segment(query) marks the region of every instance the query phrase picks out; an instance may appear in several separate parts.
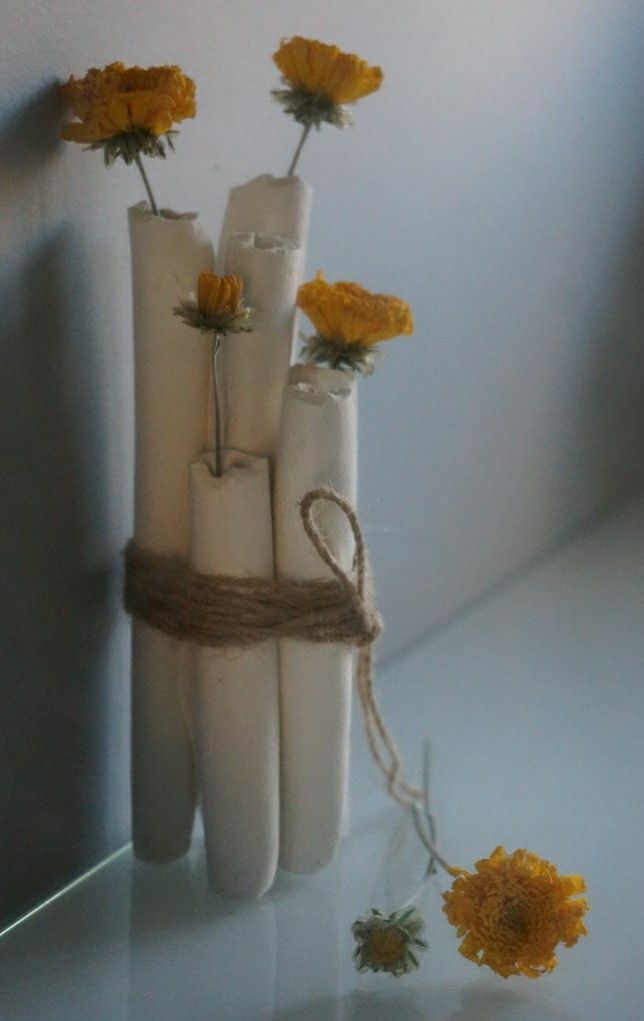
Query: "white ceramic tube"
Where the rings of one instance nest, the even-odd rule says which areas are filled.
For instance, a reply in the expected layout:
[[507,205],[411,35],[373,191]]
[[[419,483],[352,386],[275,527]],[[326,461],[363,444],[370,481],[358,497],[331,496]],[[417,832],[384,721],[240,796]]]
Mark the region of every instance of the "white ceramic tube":
[[[347,803],[353,651],[345,645],[316,644],[287,639],[280,641],[281,772],[281,818],[280,865],[289,871],[308,872],[322,867],[332,859],[342,835]],[[304,533],[299,512],[299,501],[307,490],[323,485],[332,487],[355,505],[357,493],[357,401],[355,376],[351,373],[311,366],[293,366],[285,392],[280,443],[277,456],[274,491],[274,522],[277,577],[319,579],[331,576]],[[315,510],[320,527],[336,557],[347,570],[352,564],[353,542],[347,522],[337,506],[321,504]]]
[[[277,866],[279,843],[279,688],[277,642],[273,639],[247,647],[221,650],[195,646],[194,720],[198,770],[210,884],[215,891],[231,897],[258,898],[271,887]],[[269,471],[268,460],[226,450],[223,475],[217,478],[210,472],[211,454],[191,465],[190,482],[191,520],[191,563],[194,569],[205,574],[273,578],[274,566]]]
[[[133,289],[136,435],[135,439],[134,538],[140,546],[161,554],[189,554],[189,465],[206,447],[209,388],[209,344],[173,314],[173,307],[194,288],[198,272],[214,266],[214,252],[194,214],[153,216],[144,202],[129,210]],[[183,855],[189,846],[195,806],[195,772],[184,697],[191,679],[191,646],[167,637],[135,620],[132,639],[132,809],[134,849],[137,857],[151,861],[167,861]]]
[[228,240],[233,234],[254,232],[269,235],[277,235],[290,239],[299,247],[306,249],[312,197],[312,188],[296,176],[278,178],[265,173],[244,184],[231,189],[220,235],[218,255],[220,265],[225,265],[225,260]]
[[245,287],[245,300],[255,310],[257,324],[253,332],[230,335],[224,341],[222,351],[224,390],[224,434],[226,446],[250,453],[274,458],[278,444],[283,392],[292,356],[295,325],[295,300],[303,269],[303,250],[292,241],[278,236],[258,233],[244,233],[230,236],[226,252],[226,272],[242,276]]

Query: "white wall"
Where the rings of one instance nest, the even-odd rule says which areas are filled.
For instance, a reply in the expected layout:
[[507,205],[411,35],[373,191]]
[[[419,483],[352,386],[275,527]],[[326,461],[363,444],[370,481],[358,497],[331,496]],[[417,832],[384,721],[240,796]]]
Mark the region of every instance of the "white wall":
[[125,207],[142,196],[134,170],[119,166],[106,171],[99,156],[56,140],[62,118],[54,82],[116,58],[144,64],[178,62],[199,82],[199,117],[182,128],[176,156],[149,168],[162,204],[199,209],[215,233],[228,187],[261,171],[281,172],[288,162],[298,131],[268,97],[277,80],[270,55],[281,36],[300,33],[337,41],[385,68],[386,88],[357,107],[355,129],[311,137],[300,169],[316,189],[309,268],[407,297],[416,315],[416,337],[392,342],[375,376],[361,384],[361,499],[388,629],[382,656],[405,646],[565,531],[633,485],[642,468],[642,243],[644,163],[644,9],[638,0],[337,0],[110,0],[23,0],[0,7],[1,336],[2,498],[3,723],[7,732],[3,819],[26,834],[21,860],[7,856],[19,902],[115,845],[127,831],[127,627],[119,610],[120,551],[131,528],[132,422],[129,278]]

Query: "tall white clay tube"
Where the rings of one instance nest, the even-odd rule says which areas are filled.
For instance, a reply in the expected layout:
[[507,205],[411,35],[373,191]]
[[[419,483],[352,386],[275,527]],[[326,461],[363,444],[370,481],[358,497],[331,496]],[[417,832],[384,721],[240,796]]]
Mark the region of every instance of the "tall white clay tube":
[[[289,871],[312,872],[331,861],[341,838],[347,802],[353,650],[345,645],[317,644],[288,639],[280,642],[281,768],[281,826],[280,865]],[[293,366],[285,392],[280,443],[277,456],[274,491],[274,521],[277,577],[312,579],[331,577],[329,569],[322,563],[303,530],[298,506],[306,490],[323,485],[332,487],[355,505],[357,493],[357,412],[355,374],[313,366]],[[351,568],[354,543],[346,520],[336,506],[319,504],[316,512],[320,527],[336,557],[345,569]]]
[[224,266],[228,240],[232,234],[253,232],[270,235],[278,235],[291,239],[297,246],[306,249],[312,196],[312,188],[297,176],[276,177],[265,173],[244,184],[231,189],[220,235],[218,255],[219,264]]
[[226,272],[241,276],[244,280],[245,300],[255,310],[257,324],[253,332],[234,334],[224,340],[222,351],[224,387],[224,436],[227,447],[273,458],[278,444],[283,392],[292,356],[295,324],[295,300],[303,269],[303,250],[292,241],[278,236],[258,233],[233,234],[228,241],[225,263]]
[[[230,897],[259,898],[271,887],[277,865],[279,845],[279,690],[277,642],[271,639],[246,648],[218,649],[195,646],[194,712],[197,759],[210,883],[214,890]],[[199,573],[249,577],[273,578],[274,566],[269,471],[268,459],[227,451],[224,460],[225,472],[218,479],[211,473],[212,457],[208,455],[192,465],[190,477],[191,521],[191,565]]]
[[[144,202],[129,209],[133,288],[136,424],[134,537],[137,544],[158,554],[189,554],[189,465],[206,447],[209,389],[209,345],[173,314],[173,307],[194,288],[199,271],[214,267],[214,252],[194,213],[153,216]],[[189,644],[172,639],[135,620],[132,638],[132,802],[134,850],[139,859],[165,862],[185,854],[190,842],[195,805],[195,772],[184,697],[191,677],[192,652]]]

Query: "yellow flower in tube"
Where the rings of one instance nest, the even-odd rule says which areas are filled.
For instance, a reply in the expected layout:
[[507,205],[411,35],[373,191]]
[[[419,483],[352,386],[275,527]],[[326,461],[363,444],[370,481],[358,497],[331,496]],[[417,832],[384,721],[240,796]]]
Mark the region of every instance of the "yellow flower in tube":
[[332,367],[370,372],[373,368],[374,344],[402,335],[410,335],[413,331],[413,318],[408,303],[395,296],[371,293],[356,283],[346,282],[328,283],[320,272],[314,279],[300,286],[296,302],[311,321],[317,332],[305,345],[304,353],[309,361],[328,364]]
[[293,175],[310,130],[314,126],[319,130],[322,122],[344,127],[352,121],[346,106],[379,89],[384,77],[381,68],[370,65],[357,55],[344,52],[336,46],[295,35],[290,39],[283,40],[279,48],[272,56],[281,73],[284,88],[273,90],[272,94],[287,113],[303,126],[303,131],[287,172],[288,177]]
[[[291,93],[317,101],[321,109],[326,105],[334,107],[353,102],[379,89],[384,77],[381,69],[370,65],[357,55],[344,52],[335,45],[331,45],[315,40],[296,36],[282,42],[273,59]],[[329,117],[321,116],[312,120],[328,120]],[[295,116],[302,123],[308,123],[300,117]]]
[[198,275],[196,295],[182,302],[174,311],[187,324],[203,332],[215,333],[221,336],[231,333],[253,331],[252,310],[243,304],[243,278],[234,275],[220,276],[210,271],[203,271]]
[[195,117],[195,83],[176,66],[149,67],[127,67],[116,61],[102,69],[91,68],[82,79],[72,77],[61,88],[62,97],[77,118],[62,129],[64,139],[103,149],[106,162],[111,164],[118,156],[130,164],[140,152],[150,156],[165,156],[162,139],[165,135],[170,144],[174,125],[185,119]]
[[205,316],[215,316],[225,314],[234,315],[238,314],[242,303],[243,281],[240,277],[231,275],[222,277],[210,271],[205,271],[199,274],[197,286],[197,305],[200,312]]

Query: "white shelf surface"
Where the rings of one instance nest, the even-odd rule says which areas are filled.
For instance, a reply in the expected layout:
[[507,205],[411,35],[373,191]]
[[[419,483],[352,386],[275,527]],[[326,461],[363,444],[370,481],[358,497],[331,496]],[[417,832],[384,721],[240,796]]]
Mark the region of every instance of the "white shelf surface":
[[314,877],[281,875],[271,895],[255,905],[214,899],[206,889],[201,841],[185,861],[157,869],[134,863],[129,849],[6,934],[0,942],[0,1018],[4,1021],[389,1021],[639,1021],[644,1012],[642,853],[644,846],[642,724],[644,717],[644,503],[640,500],[536,567],[384,671],[378,683],[384,710],[407,760],[418,767],[423,737],[432,739],[434,771],[433,800],[443,853],[466,868],[501,842],[509,849],[523,845],[554,861],[562,871],[586,875],[590,897],[589,937],[561,955],[557,971],[536,981],[501,978],[460,958],[454,933],[439,908],[444,876],[433,877],[420,899],[430,945],[416,974],[397,980],[385,975],[357,975],[351,962],[351,921],[373,905],[390,911],[411,896],[425,861],[407,817],[387,801],[356,722],[351,828],[335,864]]

